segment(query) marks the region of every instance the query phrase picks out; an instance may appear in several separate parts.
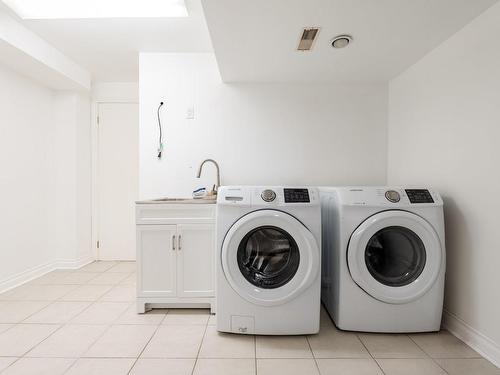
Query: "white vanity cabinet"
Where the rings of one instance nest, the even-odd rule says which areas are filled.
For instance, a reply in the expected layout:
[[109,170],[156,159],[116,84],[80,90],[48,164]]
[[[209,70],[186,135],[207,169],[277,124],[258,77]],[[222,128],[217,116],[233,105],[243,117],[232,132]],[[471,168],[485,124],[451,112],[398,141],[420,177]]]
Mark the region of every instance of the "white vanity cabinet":
[[215,313],[215,204],[207,203],[145,203],[137,203],[136,210],[137,238],[137,309],[140,314],[148,309],[156,307],[170,308],[199,307],[209,307]]

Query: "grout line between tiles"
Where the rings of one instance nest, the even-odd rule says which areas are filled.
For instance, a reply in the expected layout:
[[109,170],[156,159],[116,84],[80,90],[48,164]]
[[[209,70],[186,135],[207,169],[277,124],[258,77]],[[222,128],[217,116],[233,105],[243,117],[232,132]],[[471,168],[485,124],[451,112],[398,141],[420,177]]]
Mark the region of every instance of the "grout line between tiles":
[[440,368],[447,374],[449,374],[448,371],[447,371],[437,362],[435,358],[434,358],[428,353],[424,349],[424,348],[419,345],[411,336],[412,335],[408,335],[408,336],[412,342],[414,342],[416,346],[420,348],[432,361],[434,363]]
[[194,375],[194,370],[195,372],[196,367],[199,357],[203,343],[207,332],[208,326],[208,321],[207,319],[207,324],[205,325],[205,329],[203,334],[202,339],[199,346],[196,357],[191,373],[191,375]]
[[[308,344],[308,346],[310,350],[314,361],[318,372],[318,374],[322,375],[321,374],[321,373],[318,362],[311,345],[309,339],[309,335],[306,335],[305,337]],[[321,323],[320,325],[320,330],[321,332]],[[319,332],[317,333],[318,335],[319,333]]]
[[372,359],[377,365],[382,373],[382,374],[386,374],[382,367],[381,367],[379,363],[374,357],[368,348],[363,341],[359,336],[360,335],[356,333],[355,335],[356,337],[363,346],[368,353]]
[[151,341],[158,331],[161,326],[162,325],[157,325],[157,326],[153,333],[138,355],[135,359],[134,363],[132,365],[129,370],[128,369],[127,375],[130,374],[133,369],[140,358],[144,351]]
[[254,362],[255,368],[255,375],[257,375],[258,371],[257,368],[258,364],[257,357],[257,350],[256,346],[257,342],[257,337],[256,335],[252,335],[254,336],[254,354],[255,358]]

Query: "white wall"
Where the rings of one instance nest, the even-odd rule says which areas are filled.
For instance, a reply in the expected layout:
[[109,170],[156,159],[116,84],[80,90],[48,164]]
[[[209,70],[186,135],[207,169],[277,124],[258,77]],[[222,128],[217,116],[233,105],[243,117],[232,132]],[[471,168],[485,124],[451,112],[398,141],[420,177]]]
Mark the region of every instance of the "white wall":
[[59,263],[70,265],[75,262],[79,264],[84,263],[90,259],[91,239],[91,144],[90,121],[90,98],[73,92],[60,92],[54,94],[54,115],[52,145],[52,164],[53,168],[51,214],[52,231],[51,232],[52,248],[55,253]]
[[[156,54],[142,53],[140,57],[140,198],[148,198],[166,196],[190,196],[193,189],[199,186],[210,186],[216,181],[212,166],[205,169],[202,181],[196,179],[195,175],[200,162],[209,157],[216,159],[220,164],[223,184],[302,185],[369,184],[384,184],[386,174],[386,137],[387,85],[348,85],[266,84],[225,84],[221,82],[214,56],[210,54]],[[165,148],[163,160],[158,161],[156,157],[158,134],[156,111],[160,101],[167,103],[162,110]],[[194,105],[195,120],[186,120],[186,109]]]
[[389,84],[389,124],[388,183],[393,184],[427,184],[439,190],[445,198],[448,263],[445,309],[450,313],[447,324],[494,361],[500,365],[500,299],[498,295],[500,255],[498,236],[500,176],[498,172],[500,161],[500,50],[497,39],[500,34],[500,4],[496,4]]
[[50,188],[52,169],[50,158],[53,116],[53,92],[22,77],[0,65],[0,192],[2,197],[0,223],[2,238],[0,246],[0,284],[22,273],[41,266],[53,260],[53,254],[49,246]]
[[0,219],[2,238],[0,249],[0,290],[9,288],[32,277],[57,267],[75,267],[90,260],[90,106],[89,99],[82,95],[68,92],[55,92],[19,75],[0,64],[0,193],[3,198]]
[[92,86],[91,94],[93,102],[99,103],[100,102],[137,102],[138,104],[139,98],[139,86],[137,82],[94,82]]

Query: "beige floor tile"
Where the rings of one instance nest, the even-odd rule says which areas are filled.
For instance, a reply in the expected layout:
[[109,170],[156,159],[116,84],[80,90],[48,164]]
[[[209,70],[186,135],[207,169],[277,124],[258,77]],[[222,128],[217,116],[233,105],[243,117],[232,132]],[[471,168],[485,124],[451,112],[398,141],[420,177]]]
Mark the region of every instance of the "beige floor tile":
[[60,281],[64,279],[64,277],[71,273],[73,271],[61,270],[55,270],[44,275],[31,281],[30,284],[35,285],[60,285]]
[[372,358],[359,339],[355,333],[340,331],[334,328],[326,328],[322,327],[319,334],[307,336],[314,355],[317,358]]
[[475,358],[473,359],[437,359],[438,364],[450,375],[500,375],[500,369],[498,368],[488,361],[482,358]]
[[198,359],[193,375],[254,375],[256,372],[254,359]]
[[132,273],[119,283],[121,284],[119,285],[131,285],[135,286],[136,285],[137,277],[135,273]]
[[111,261],[95,261],[79,269],[79,271],[88,272],[104,272],[108,270],[117,264],[117,262]]
[[207,326],[206,332],[201,347],[199,357],[202,358],[255,358],[255,337],[248,335],[240,335],[217,332],[216,327],[212,326]]
[[432,359],[376,359],[385,374],[388,375],[446,375],[446,372],[439,367]]
[[256,336],[256,354],[257,358],[312,358],[312,353],[307,340],[306,336]]
[[74,359],[60,358],[21,358],[5,370],[1,375],[57,375],[64,374],[68,368],[72,365],[75,360]]
[[203,338],[205,327],[200,325],[178,326],[171,325],[173,326],[160,326],[158,330],[146,347],[141,357],[150,358],[196,358]]
[[130,306],[130,303],[110,302],[95,302],[70,321],[73,324],[102,324],[106,325],[114,323]]
[[119,317],[115,324],[135,324],[158,325],[162,322],[165,317],[168,310],[162,309],[154,309],[143,314],[138,314],[136,310],[136,305],[132,304],[126,311],[126,312]]
[[112,272],[127,273],[131,273],[136,271],[136,263],[134,262],[119,262],[108,270],[105,272]]
[[205,309],[170,309],[166,317],[161,324],[168,325],[189,325],[193,324],[200,325],[206,325],[210,316],[209,314],[209,310]]
[[31,357],[54,357],[77,358],[83,355],[90,347],[104,332],[107,328],[107,326],[101,325],[66,325],[53,334],[30,351],[26,356]]
[[134,302],[136,299],[136,287],[129,285],[116,285],[99,299],[102,301],[126,302]]
[[312,375],[320,375],[315,362],[313,359],[257,359],[257,374],[262,375],[305,375],[303,374]]
[[88,282],[89,285],[116,285],[120,283],[126,279],[129,275],[130,274],[122,273],[113,273],[108,272],[100,274],[99,275]]
[[140,358],[136,363],[129,375],[191,375],[195,363],[195,359],[146,359]]
[[372,359],[318,359],[317,362],[321,375],[383,375],[383,373],[376,362]]
[[[0,324],[0,334],[5,331],[12,327],[15,324]],[[0,310],[2,308],[1,304],[0,306]]]
[[109,328],[86,353],[84,357],[138,357],[146,345],[153,335],[157,327],[156,326],[138,325],[116,325]]
[[61,298],[60,300],[67,301],[96,301],[105,294],[112,289],[112,286],[100,285],[81,285],[72,291]]
[[0,372],[9,366],[17,360],[20,358],[14,357],[0,357]]
[[0,356],[21,356],[23,355],[49,336],[61,326],[55,325],[22,324],[18,324],[4,332],[0,336]]
[[41,285],[27,284],[15,289],[12,294],[9,294],[7,298],[9,300],[22,301],[53,301],[60,298],[75,289],[78,285]]
[[67,284],[83,285],[100,275],[102,275],[100,273],[84,272],[73,272],[71,273],[65,274],[61,276],[58,282],[58,284],[64,285]]
[[57,324],[62,324],[67,322],[73,318],[80,313],[92,303],[90,302],[67,302],[57,301],[52,303],[36,313],[32,315],[23,322],[26,323],[34,323]]
[[406,335],[382,334],[360,334],[358,336],[363,343],[374,358],[425,358],[428,356]]
[[460,340],[445,330],[438,333],[416,334],[410,336],[423,351],[433,358],[480,358],[480,355]]
[[0,302],[0,323],[16,323],[21,322],[32,315],[36,313],[42,309],[51,302],[45,301],[11,301],[9,302]]
[[79,358],[76,362],[65,375],[126,375],[136,360],[132,358]]
[[212,326],[216,326],[216,316],[215,314],[211,314],[208,321],[208,325]]

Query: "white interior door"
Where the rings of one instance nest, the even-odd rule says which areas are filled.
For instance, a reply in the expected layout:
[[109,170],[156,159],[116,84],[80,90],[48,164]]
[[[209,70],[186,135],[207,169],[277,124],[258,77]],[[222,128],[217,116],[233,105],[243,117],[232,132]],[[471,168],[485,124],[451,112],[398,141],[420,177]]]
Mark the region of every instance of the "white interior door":
[[138,196],[138,133],[139,119],[137,103],[101,103],[98,107],[98,126],[97,199],[97,220],[98,258],[102,260],[135,260],[136,247],[135,236],[135,202]]

